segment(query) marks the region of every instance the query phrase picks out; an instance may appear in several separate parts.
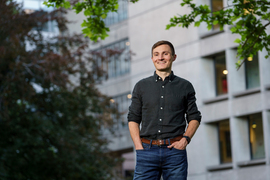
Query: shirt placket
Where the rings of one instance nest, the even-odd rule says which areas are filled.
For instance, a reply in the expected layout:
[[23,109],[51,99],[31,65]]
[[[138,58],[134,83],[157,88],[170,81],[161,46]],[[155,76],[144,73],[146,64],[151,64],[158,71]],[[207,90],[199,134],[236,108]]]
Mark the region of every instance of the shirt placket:
[[160,139],[162,139],[162,130],[163,130],[162,126],[164,118],[164,110],[165,106],[164,108],[165,102],[164,100],[165,96],[165,90],[166,90],[165,86],[165,82],[164,81],[161,83],[160,98],[159,96],[160,101],[158,102],[160,102],[158,120],[158,130],[157,134],[158,134],[157,138]]

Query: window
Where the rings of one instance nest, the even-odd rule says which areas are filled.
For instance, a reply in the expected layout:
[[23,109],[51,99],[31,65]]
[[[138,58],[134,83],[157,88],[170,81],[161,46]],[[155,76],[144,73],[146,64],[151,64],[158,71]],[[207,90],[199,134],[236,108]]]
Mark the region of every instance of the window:
[[206,122],[205,131],[208,137],[205,143],[208,148],[206,156],[207,162],[206,161],[207,166],[207,170],[212,171],[214,171],[224,169],[231,169],[232,167],[232,159],[231,140],[230,119],[224,119],[222,120],[217,121],[213,122],[207,123]]
[[256,54],[253,58],[247,59],[245,63],[245,69],[246,85],[246,89],[250,89],[255,88],[260,86],[260,82],[259,69],[258,55]]
[[[42,13],[47,13],[52,11],[55,9],[52,7],[48,7],[42,4],[46,0],[15,0],[19,3],[22,3],[24,11],[28,14],[32,13],[36,11],[42,10],[45,12],[40,12],[40,15],[44,14]],[[57,22],[55,21],[50,20],[44,24],[43,25],[41,30],[44,32],[57,32],[58,28],[57,26]],[[48,19],[52,18],[50,16],[50,15],[48,15]]]
[[217,127],[218,125],[219,137],[219,146],[220,162],[221,164],[225,163],[229,163],[232,162],[231,148],[230,133],[230,129],[229,120],[225,120],[223,121],[219,121]]
[[118,42],[110,45],[95,51],[96,64],[97,68],[95,69],[101,69],[106,72],[104,76],[105,80],[106,79],[117,77],[126,74],[130,72],[130,60],[129,43],[127,39]]
[[104,20],[106,25],[109,26],[116,23],[120,22],[128,18],[128,1],[126,0],[119,0],[118,3],[118,8],[117,12],[109,12],[106,19]]
[[228,92],[227,85],[227,77],[228,71],[226,69],[226,65],[225,54],[220,54],[222,55],[215,56],[214,59],[215,76],[216,90],[216,95],[228,94],[226,93]]
[[[211,0],[211,6],[212,12],[215,12],[221,10],[223,7],[223,0]],[[215,24],[217,25],[213,25],[213,30],[218,29],[219,29],[220,25],[219,27],[219,24]]]
[[113,127],[116,129],[120,129],[127,126],[127,121],[126,117],[127,117],[128,108],[131,102],[131,94],[129,93],[125,93],[120,95],[119,95],[111,99],[111,104],[117,108],[120,114],[119,116],[114,116],[113,119],[114,123]]
[[249,135],[251,154],[251,159],[256,159],[265,158],[264,141],[263,130],[262,117],[261,113],[259,113],[257,114],[250,115],[248,116],[249,126]]

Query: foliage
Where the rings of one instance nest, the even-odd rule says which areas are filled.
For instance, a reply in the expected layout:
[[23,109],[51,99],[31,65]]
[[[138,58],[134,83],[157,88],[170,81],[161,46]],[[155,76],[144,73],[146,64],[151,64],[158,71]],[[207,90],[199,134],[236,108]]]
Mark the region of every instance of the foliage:
[[192,0],[183,0],[182,6],[186,5],[192,9],[191,13],[182,15],[176,16],[170,19],[170,24],[167,25],[167,29],[177,26],[181,26],[187,28],[193,23],[197,28],[203,22],[207,23],[208,30],[211,30],[213,25],[219,24],[221,30],[223,31],[224,25],[229,25],[231,32],[238,35],[242,36],[234,41],[239,44],[238,49],[238,56],[240,60],[236,64],[238,69],[248,57],[253,57],[258,51],[262,51],[263,47],[267,50],[268,54],[265,58],[268,58],[270,54],[270,36],[266,29],[270,24],[270,10],[269,12],[270,2],[267,0],[248,0],[250,1],[242,0],[236,0],[228,1],[228,6],[221,9],[217,11],[211,11],[208,5],[198,5],[192,2]]
[[107,153],[107,140],[101,137],[100,126],[111,121],[109,114],[116,113],[115,109],[111,109],[108,97],[100,93],[95,86],[95,81],[98,77],[96,72],[97,68],[91,68],[96,62],[87,51],[87,40],[80,35],[74,35],[70,37],[60,36],[47,36],[41,30],[49,20],[57,22],[60,30],[64,32],[66,20],[60,15],[65,12],[61,9],[49,13],[38,11],[31,14],[26,14],[19,5],[10,0],[1,0],[0,5],[0,148],[0,179],[85,179],[89,180],[112,179],[113,175],[112,168],[119,161]]
[[[75,11],[76,14],[83,12],[84,14],[87,18],[83,22],[81,25],[83,27],[83,31],[82,29],[84,35],[89,37],[92,41],[97,41],[100,37],[102,40],[104,39],[108,36],[107,32],[109,32],[109,28],[105,26],[104,20],[109,12],[117,12],[118,6],[118,0],[90,0],[80,1],[76,0],[71,3],[67,0],[48,0],[43,3],[49,7],[57,7],[55,8],[63,7],[67,9],[70,8]],[[131,0],[131,2],[135,2],[139,0]]]

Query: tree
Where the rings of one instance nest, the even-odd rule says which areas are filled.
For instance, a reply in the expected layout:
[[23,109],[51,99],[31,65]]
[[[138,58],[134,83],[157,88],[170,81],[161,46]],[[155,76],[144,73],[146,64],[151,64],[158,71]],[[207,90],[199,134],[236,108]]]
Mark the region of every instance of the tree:
[[207,23],[208,30],[212,29],[212,26],[218,24],[222,31],[225,25],[229,25],[232,33],[240,35],[240,39],[236,39],[235,42],[239,44],[238,49],[238,56],[240,60],[236,64],[238,69],[244,63],[247,58],[252,58],[258,51],[262,51],[264,47],[268,53],[264,58],[268,58],[270,54],[270,39],[269,30],[267,34],[267,28],[270,24],[270,10],[269,12],[270,2],[267,0],[248,0],[250,1],[242,0],[238,0],[228,1],[228,6],[216,11],[211,11],[208,5],[198,5],[192,2],[192,0],[183,0],[182,6],[186,5],[192,9],[191,13],[182,15],[176,16],[170,19],[170,24],[167,25],[167,29],[172,27],[179,26],[187,28],[192,24],[197,27],[203,22]]
[[[57,7],[55,8],[63,7],[67,9],[70,8],[76,12],[77,14],[80,13],[84,13],[87,19],[83,21],[84,22],[80,25],[83,27],[83,31],[82,29],[84,35],[89,37],[92,41],[96,41],[100,39],[104,39],[108,36],[107,32],[109,32],[109,28],[105,26],[104,20],[109,12],[117,12],[118,6],[118,0],[93,0],[81,1],[75,0],[71,1],[67,0],[48,0],[43,3],[49,7]],[[139,1],[137,0],[130,0],[132,3]],[[125,1],[129,1],[127,0],[122,0]]]
[[28,14],[17,4],[11,0],[1,0],[0,5],[0,148],[0,179],[86,179],[88,180],[113,179],[113,167],[120,161],[108,153],[107,145],[109,141],[102,137],[100,127],[111,122],[110,114],[117,114],[116,110],[110,107],[110,98],[100,93],[95,86],[101,71],[96,72],[97,68],[92,68],[96,63],[87,49],[89,42],[80,35],[66,36],[46,36],[41,30],[49,20],[57,22],[59,28],[62,33],[66,29],[66,19],[61,15],[64,11],[59,9],[50,13],[39,11]]

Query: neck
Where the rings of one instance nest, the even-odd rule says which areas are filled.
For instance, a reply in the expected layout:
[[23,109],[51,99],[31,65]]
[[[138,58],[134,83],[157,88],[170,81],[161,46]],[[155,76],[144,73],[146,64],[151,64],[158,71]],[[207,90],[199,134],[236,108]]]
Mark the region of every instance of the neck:
[[161,77],[164,82],[165,78],[171,74],[171,70],[165,71],[160,71],[156,70],[156,74]]

